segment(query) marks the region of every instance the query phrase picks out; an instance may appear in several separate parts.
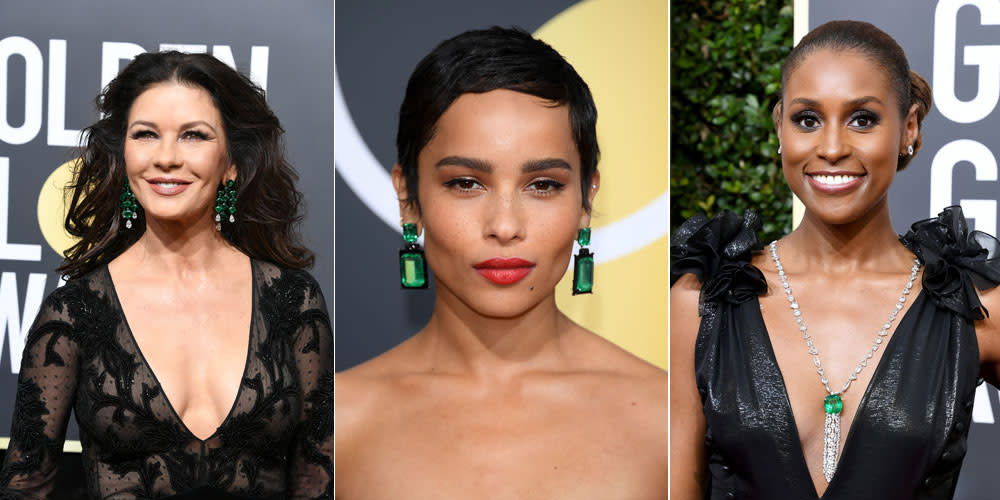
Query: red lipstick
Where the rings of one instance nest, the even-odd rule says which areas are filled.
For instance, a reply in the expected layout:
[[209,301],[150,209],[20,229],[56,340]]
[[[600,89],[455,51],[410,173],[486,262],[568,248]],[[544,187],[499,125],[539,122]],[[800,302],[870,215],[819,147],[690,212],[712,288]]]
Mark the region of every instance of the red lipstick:
[[518,258],[501,258],[497,257],[481,262],[473,266],[480,275],[493,282],[500,285],[508,285],[513,284],[521,280],[531,272],[535,266],[533,262]]
[[149,179],[147,180],[152,190],[156,193],[163,196],[172,196],[180,194],[187,189],[191,182],[178,179],[158,177],[159,178]]

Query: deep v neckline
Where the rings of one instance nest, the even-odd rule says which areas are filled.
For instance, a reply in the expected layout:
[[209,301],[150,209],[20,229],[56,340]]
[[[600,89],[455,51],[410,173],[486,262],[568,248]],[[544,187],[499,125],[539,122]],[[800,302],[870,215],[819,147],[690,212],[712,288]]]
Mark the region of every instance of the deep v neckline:
[[764,337],[767,354],[777,373],[783,397],[784,407],[782,408],[795,433],[797,446],[792,446],[798,459],[798,473],[806,479],[802,482],[811,486],[812,498],[823,500],[828,492],[839,482],[841,468],[841,462],[852,448],[852,438],[859,421],[866,415],[869,395],[877,380],[883,373],[885,360],[897,344],[896,340],[903,327],[912,321],[911,312],[921,300],[925,300],[923,286],[915,297],[908,305],[905,311],[896,324],[888,341],[883,343],[883,351],[874,369],[873,374],[859,400],[857,409],[851,421],[848,432],[838,457],[837,468],[822,495],[818,492],[810,474],[798,428],[798,423],[795,418],[783,373],[776,357],[771,340],[771,336],[763,317],[760,307],[759,297],[755,296],[754,300],[757,304],[755,311]]
[[254,326],[257,309],[257,291],[256,264],[252,257],[250,261],[251,283],[251,306],[249,328],[247,339],[245,359],[238,386],[230,408],[212,434],[205,438],[201,438],[194,434],[180,416],[170,399],[152,367],[146,358],[132,330],[117,292],[113,278],[107,265],[104,266],[114,304],[120,314],[129,340],[133,345],[143,365],[149,372],[153,381],[159,389],[170,413],[177,422],[184,433],[203,444],[215,438],[232,418],[243,391],[243,380],[246,378],[250,363],[252,351]]

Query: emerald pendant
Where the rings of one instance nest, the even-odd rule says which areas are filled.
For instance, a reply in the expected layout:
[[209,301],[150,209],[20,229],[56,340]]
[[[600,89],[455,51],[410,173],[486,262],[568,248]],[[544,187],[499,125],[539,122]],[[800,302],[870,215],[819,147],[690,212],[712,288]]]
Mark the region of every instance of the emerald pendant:
[[825,397],[824,402],[824,406],[826,413],[831,414],[838,414],[842,411],[843,407],[843,402],[838,394],[832,394]]
[[843,408],[843,402],[838,394],[830,394],[824,398],[824,408],[826,412],[824,431],[824,439],[823,470],[825,479],[829,483],[832,479],[836,470],[839,452],[840,436],[840,414]]
[[426,260],[423,252],[419,245],[413,243],[407,245],[405,249],[400,250],[399,260],[400,264],[401,286],[404,288],[416,289],[427,288],[427,275]]
[[573,295],[592,293],[593,287],[593,278],[594,262],[593,255],[585,248],[581,248],[579,252],[574,258]]

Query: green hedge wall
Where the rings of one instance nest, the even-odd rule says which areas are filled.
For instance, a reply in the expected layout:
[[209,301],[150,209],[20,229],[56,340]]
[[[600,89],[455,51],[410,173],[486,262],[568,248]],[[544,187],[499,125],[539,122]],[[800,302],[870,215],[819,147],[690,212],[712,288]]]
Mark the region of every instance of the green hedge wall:
[[778,142],[771,118],[771,111],[780,94],[780,65],[792,48],[793,20],[791,0],[770,1],[756,0],[676,0],[671,3],[671,138],[670,163],[671,231],[692,214],[703,212],[710,216],[724,209],[740,214],[747,208],[756,209],[764,222],[762,242],[768,242],[791,231],[791,194],[783,177],[777,152]]

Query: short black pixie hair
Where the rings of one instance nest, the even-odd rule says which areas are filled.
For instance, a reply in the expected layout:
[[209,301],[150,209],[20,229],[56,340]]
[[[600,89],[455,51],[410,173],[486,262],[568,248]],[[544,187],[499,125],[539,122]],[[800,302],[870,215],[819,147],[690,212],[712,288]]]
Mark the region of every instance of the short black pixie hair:
[[556,106],[568,105],[572,132],[581,160],[581,187],[583,194],[583,206],[589,213],[590,207],[587,192],[599,159],[599,149],[596,134],[597,111],[589,88],[572,66],[553,48],[520,28],[495,28],[468,31],[443,42],[421,60],[410,77],[400,110],[397,137],[397,159],[407,182],[407,202],[415,202],[419,211],[418,186],[418,155],[434,136],[437,121],[457,98],[466,93],[483,93],[499,89],[513,90],[551,101]]

